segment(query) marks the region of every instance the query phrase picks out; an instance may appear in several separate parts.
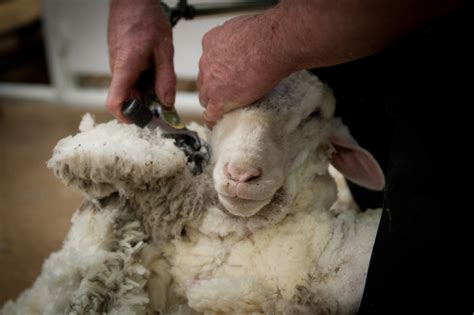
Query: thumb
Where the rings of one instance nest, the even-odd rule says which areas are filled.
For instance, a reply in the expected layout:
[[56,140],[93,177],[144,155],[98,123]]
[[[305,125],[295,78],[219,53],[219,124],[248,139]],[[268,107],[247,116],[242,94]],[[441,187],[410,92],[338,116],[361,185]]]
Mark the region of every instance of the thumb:
[[222,116],[222,112],[219,108],[219,107],[215,105],[216,104],[211,101],[210,101],[203,114],[203,118],[206,123],[209,127],[212,127]]
[[176,77],[174,69],[173,60],[173,47],[170,41],[158,49],[154,52],[155,76],[155,92],[159,99],[162,104],[168,107],[172,107],[174,105],[176,92]]

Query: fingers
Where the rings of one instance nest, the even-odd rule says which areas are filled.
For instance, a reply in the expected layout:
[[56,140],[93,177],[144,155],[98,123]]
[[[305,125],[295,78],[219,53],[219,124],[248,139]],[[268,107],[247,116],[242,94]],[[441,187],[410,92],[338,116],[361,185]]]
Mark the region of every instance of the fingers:
[[207,93],[207,92],[205,89],[205,88],[202,83],[202,78],[201,80],[198,76],[197,89],[198,87],[198,96],[200,104],[202,107],[206,108],[209,100]]
[[212,119],[209,118],[207,111],[204,112],[202,117],[206,125],[211,129],[213,128],[216,123],[216,121]]
[[121,113],[122,104],[130,97],[134,85],[142,71],[147,68],[148,64],[147,59],[139,55],[130,55],[115,60],[111,83],[109,89],[106,104],[108,111],[114,115],[119,121],[128,122]]
[[210,128],[212,128],[218,120],[222,117],[224,113],[223,111],[223,107],[211,101],[207,105],[206,109],[203,114],[203,118],[205,122],[208,126]]
[[[127,122],[121,113],[121,109],[125,101],[129,99],[133,91],[133,88],[141,72],[148,68],[149,65],[148,58],[142,54],[136,54],[134,55],[126,55],[125,57],[116,59],[114,63],[113,73],[106,104],[107,109],[120,121]],[[164,106],[173,106],[175,101],[176,87],[176,77],[173,64],[173,49],[171,41],[157,48],[153,54],[153,60],[155,64],[155,92]]]
[[200,104],[202,107],[206,108],[208,101],[209,101],[205,85],[204,84],[204,75],[206,67],[205,66],[205,61],[204,56],[201,56],[200,60],[199,61],[199,69],[197,81],[198,96]]
[[155,92],[162,104],[168,107],[172,107],[175,103],[176,87],[176,77],[173,62],[173,54],[174,54],[171,37],[165,37],[159,48],[154,51],[155,77]]
[[209,92],[208,85],[205,84],[208,82],[204,82],[204,67],[202,67],[202,63],[200,60],[200,68],[201,70],[198,75],[197,86],[199,91],[198,95],[201,106],[205,108],[205,110],[203,114],[203,118],[208,127],[211,128],[215,125],[216,121],[222,117],[222,107],[219,102],[214,102],[210,100],[209,96]]

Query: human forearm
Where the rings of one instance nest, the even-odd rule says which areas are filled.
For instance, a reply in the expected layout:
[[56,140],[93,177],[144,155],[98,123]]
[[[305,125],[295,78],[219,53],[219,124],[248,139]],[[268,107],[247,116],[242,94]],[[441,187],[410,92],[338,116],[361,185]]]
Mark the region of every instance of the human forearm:
[[353,0],[338,1],[318,0],[282,0],[278,5],[264,13],[265,19],[269,21],[271,34],[275,41],[279,42],[281,58],[285,59],[292,71],[308,68],[327,66],[346,62],[373,54],[391,45],[423,25],[437,17],[446,14],[461,5],[463,1],[401,0],[367,0],[363,1]]

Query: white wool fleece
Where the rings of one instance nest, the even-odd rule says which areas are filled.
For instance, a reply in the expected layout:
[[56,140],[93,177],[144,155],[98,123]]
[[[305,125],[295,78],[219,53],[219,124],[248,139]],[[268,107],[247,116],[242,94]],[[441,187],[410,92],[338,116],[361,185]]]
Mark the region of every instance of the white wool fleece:
[[102,198],[113,192],[121,189],[133,190],[142,185],[153,185],[157,179],[173,176],[180,170],[184,169],[186,162],[184,154],[173,144],[173,140],[161,137],[160,129],[153,130],[143,129],[136,126],[123,124],[113,121],[95,126],[91,116],[87,114],[83,119],[80,125],[81,133],[62,139],[55,147],[52,158],[48,162],[48,167],[53,168],[55,174],[69,185],[76,186],[81,184],[80,190],[85,192],[87,197]]
[[21,294],[15,302],[8,302],[0,311],[2,315],[19,314],[82,314],[103,309],[108,310],[112,314],[125,314],[142,313],[146,311],[149,300],[145,287],[149,272],[139,261],[133,258],[143,248],[145,237],[140,222],[133,218],[123,206],[113,202],[101,209],[95,207],[92,203],[86,202],[74,215],[71,222],[72,226],[64,242],[62,249],[52,254],[44,263],[40,274],[32,287]]

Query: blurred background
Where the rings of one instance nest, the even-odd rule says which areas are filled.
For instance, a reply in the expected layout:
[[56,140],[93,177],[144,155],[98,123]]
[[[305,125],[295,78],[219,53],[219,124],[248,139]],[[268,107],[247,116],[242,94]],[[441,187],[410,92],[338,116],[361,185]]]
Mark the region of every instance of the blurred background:
[[[0,0],[0,200],[0,306],[7,300],[15,297],[23,290],[31,285],[39,272],[43,261],[53,251],[59,249],[68,230],[71,216],[82,200],[81,196],[62,185],[46,167],[45,163],[49,158],[56,143],[62,138],[77,132],[77,127],[83,114],[87,112],[93,113],[98,121],[106,121],[113,118],[103,109],[110,80],[107,52],[107,21],[109,0]],[[198,70],[198,62],[201,52],[201,38],[206,31],[232,17],[228,14],[179,22],[174,29],[175,67],[178,78],[177,110],[185,121],[200,119],[201,110],[197,98],[195,81]],[[194,0],[190,4],[213,2]],[[164,1],[172,7],[177,1]]]

